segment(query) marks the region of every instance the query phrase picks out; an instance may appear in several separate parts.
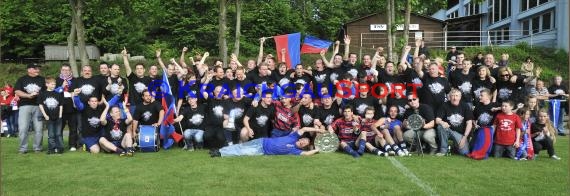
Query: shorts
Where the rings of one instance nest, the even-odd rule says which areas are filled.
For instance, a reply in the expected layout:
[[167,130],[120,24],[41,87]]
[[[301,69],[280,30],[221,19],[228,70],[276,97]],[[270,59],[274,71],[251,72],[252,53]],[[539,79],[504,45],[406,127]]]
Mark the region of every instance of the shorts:
[[392,136],[395,126],[397,126],[401,127],[402,125],[401,126],[402,122],[399,120],[394,120],[390,122],[390,125],[388,130]]
[[112,141],[110,142],[118,148],[122,148],[121,141]]
[[100,137],[96,137],[98,136],[94,137],[83,137],[83,141],[82,141],[85,145],[86,146],[86,150],[89,151],[90,148],[95,145],[98,144]]

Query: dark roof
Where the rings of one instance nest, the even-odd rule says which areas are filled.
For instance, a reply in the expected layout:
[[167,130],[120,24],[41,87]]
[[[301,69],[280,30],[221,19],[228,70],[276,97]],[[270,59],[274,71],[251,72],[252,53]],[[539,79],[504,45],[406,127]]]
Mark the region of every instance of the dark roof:
[[[353,23],[362,20],[366,18],[372,17],[372,16],[380,14],[385,14],[383,13],[373,13],[362,17],[350,20],[344,23],[346,24]],[[442,23],[444,22],[440,20],[432,17],[419,14],[415,13],[411,13],[411,15],[418,17],[424,18],[430,20],[440,23]],[[404,14],[404,11],[400,11],[403,12]]]

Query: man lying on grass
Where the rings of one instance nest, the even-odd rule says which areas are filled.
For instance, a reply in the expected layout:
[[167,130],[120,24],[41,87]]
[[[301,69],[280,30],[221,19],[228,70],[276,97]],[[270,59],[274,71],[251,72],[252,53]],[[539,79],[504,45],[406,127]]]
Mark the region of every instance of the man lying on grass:
[[308,149],[310,142],[309,138],[301,137],[305,132],[314,132],[323,133],[327,130],[310,127],[304,127],[297,130],[293,130],[290,134],[285,136],[272,138],[260,138],[236,145],[228,146],[222,148],[212,154],[212,157],[248,156],[265,155],[303,155],[307,156],[316,154],[319,150],[318,149],[310,150]]

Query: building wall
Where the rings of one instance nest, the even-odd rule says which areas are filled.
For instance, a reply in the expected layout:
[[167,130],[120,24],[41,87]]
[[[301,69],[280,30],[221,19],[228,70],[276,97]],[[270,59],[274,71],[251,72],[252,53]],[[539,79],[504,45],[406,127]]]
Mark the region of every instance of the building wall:
[[[371,54],[375,51],[375,47],[387,47],[387,31],[370,31],[370,24],[386,24],[386,16],[383,14],[377,14],[366,18],[348,23],[346,25],[346,32],[351,38],[350,51],[355,53],[364,54]],[[443,37],[440,35],[443,30],[442,23],[419,16],[412,15],[410,18],[410,24],[419,24],[419,31],[423,32],[423,36],[425,39],[427,45],[433,47],[442,45],[442,38],[432,38],[435,37]],[[410,31],[409,43],[413,43],[415,38],[415,31]],[[403,31],[398,31],[396,35],[399,37],[403,36]]]
[[[512,45],[524,41],[530,44],[535,45],[545,46],[565,49],[567,52],[569,49],[569,39],[568,27],[569,23],[568,18],[568,0],[554,0],[528,10],[522,11],[521,4],[522,0],[511,0],[510,8],[511,14],[509,18],[490,24],[489,21],[490,14],[489,9],[489,0],[487,0],[480,4],[481,13],[483,13],[482,22],[481,45],[487,45],[488,37],[486,31],[493,31],[507,27],[509,28],[510,38],[509,43],[505,43],[502,45]],[[526,36],[522,34],[522,21],[538,16],[553,9],[554,11],[555,29],[548,31],[536,33],[531,36]],[[465,5],[471,2],[470,0],[459,0],[459,3],[445,11],[446,17],[450,16],[454,16],[454,13],[458,13],[458,17],[462,17],[467,16],[464,9]],[[441,18],[441,13],[439,15]]]

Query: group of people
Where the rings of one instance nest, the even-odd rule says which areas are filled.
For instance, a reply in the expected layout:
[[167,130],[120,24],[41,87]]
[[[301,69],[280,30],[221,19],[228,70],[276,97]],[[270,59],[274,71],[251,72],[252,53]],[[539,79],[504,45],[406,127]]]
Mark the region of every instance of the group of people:
[[[496,157],[506,157],[522,160],[535,158],[542,149],[546,149],[550,158],[560,159],[555,153],[553,144],[557,135],[565,135],[562,119],[553,125],[544,104],[550,99],[567,100],[568,90],[562,82],[562,76],[556,76],[548,89],[540,78],[541,69],[534,66],[530,57],[518,74],[512,71],[506,54],[497,63],[492,54],[479,54],[472,60],[465,59],[466,55],[452,47],[446,59],[430,59],[422,40],[416,40],[414,51],[409,45],[404,48],[399,63],[388,61],[382,48],[378,48],[373,55],[363,55],[359,64],[358,55],[350,52],[350,36],[344,39],[344,55],[339,54],[340,42],[335,42],[332,56],[328,59],[324,50],[312,65],[300,64],[288,68],[285,57],[277,61],[271,54],[264,55],[263,48],[265,38],[260,39],[260,52],[257,60],[249,59],[244,67],[234,54],[227,66],[217,60],[211,65],[206,64],[209,53],[189,58],[191,63],[186,63],[187,47],[183,48],[179,60],[171,59],[167,65],[162,61],[160,49],[156,51],[157,65],[146,66],[138,62],[133,72],[125,48],[122,53],[126,79],[121,76],[121,65],[100,63],[98,76],[93,74],[91,65],[82,65],[80,77],[72,77],[70,65],[63,64],[58,77],[41,77],[39,64],[28,64],[26,75],[19,78],[14,87],[15,98],[6,103],[2,102],[12,116],[17,115],[17,131],[12,129],[11,136],[17,132],[20,140],[19,153],[28,153],[28,129],[34,129],[33,151],[42,152],[43,122],[48,126],[48,154],[64,153],[62,130],[66,124],[69,129],[69,151],[74,151],[83,146],[86,151],[97,153],[102,150],[124,156],[134,156],[141,126],[161,127],[164,123],[166,110],[161,103],[162,95],[170,91],[174,96],[176,104],[174,123],[177,131],[184,136],[179,146],[190,151],[207,147],[211,156],[270,155],[312,155],[320,151],[312,143],[319,134],[336,134],[340,142],[338,149],[356,158],[367,152],[381,156],[407,156],[413,151],[425,151],[436,156],[443,156],[451,152],[477,159],[485,158],[492,153]],[[413,115],[421,115],[422,125],[418,130],[412,130],[408,118]],[[165,89],[159,70],[166,72],[170,89]],[[12,89],[3,88],[1,93],[4,99],[12,94]],[[569,113],[563,100],[560,114]],[[12,111],[13,100],[17,100],[17,113]],[[477,142],[492,141],[482,148]],[[371,88],[380,83],[386,88]]]

